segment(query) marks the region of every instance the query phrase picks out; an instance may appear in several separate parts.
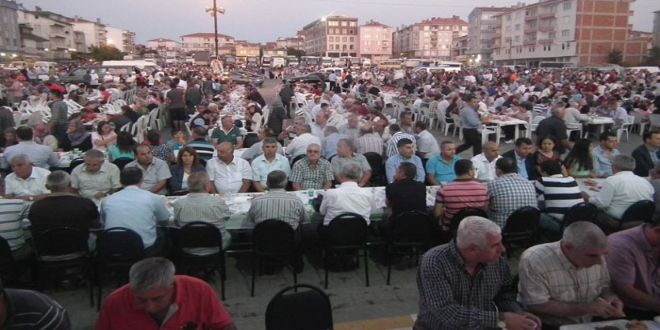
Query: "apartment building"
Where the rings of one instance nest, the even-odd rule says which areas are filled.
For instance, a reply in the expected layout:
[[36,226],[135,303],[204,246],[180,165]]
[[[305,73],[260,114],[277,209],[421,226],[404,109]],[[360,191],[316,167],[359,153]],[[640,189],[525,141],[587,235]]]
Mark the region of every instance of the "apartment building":
[[248,57],[259,57],[260,55],[261,48],[259,44],[250,43],[241,40],[236,42],[235,49],[235,54],[239,61],[246,62]]
[[614,49],[623,53],[623,63],[632,65],[639,64],[648,53],[648,38],[631,36],[632,26],[629,21],[633,13],[629,8],[634,0],[542,0],[537,3],[514,7],[508,12],[495,15],[499,23],[496,30],[493,58],[497,64],[518,64],[534,66],[541,62],[563,62],[578,65],[596,65],[608,63],[607,56]]
[[394,34],[394,55],[398,57],[448,60],[452,60],[452,53],[451,49],[455,38],[468,34],[468,23],[456,16],[449,18],[443,18],[435,17],[407,26],[398,29]]
[[359,53],[361,57],[370,59],[372,64],[377,64],[392,57],[392,43],[393,29],[386,25],[372,20],[359,27],[359,40],[360,44],[359,49]]
[[314,21],[304,26],[302,30],[298,32],[298,36],[304,39],[303,48],[307,55],[312,56],[335,57],[348,56],[355,57],[359,56],[359,48],[358,19],[354,17],[340,16],[328,16]]
[[177,41],[165,38],[158,38],[156,39],[152,39],[147,41],[145,46],[149,49],[156,51],[160,62],[169,63],[176,63],[181,55],[181,45]]
[[[47,11],[43,11],[39,6],[33,11],[22,8],[17,11],[18,25],[23,26],[23,30],[26,39],[32,38],[36,43],[28,42],[26,46],[31,54],[37,55],[41,55],[46,59],[70,59],[70,51],[76,51],[74,40],[74,26],[69,22],[69,18],[62,15]],[[47,39],[47,42],[41,40],[40,43],[43,48],[39,49],[32,49],[37,46],[40,39]],[[36,36],[37,38],[31,36]]]
[[15,1],[0,0],[0,53],[5,54],[0,57],[10,56],[11,58],[12,54],[17,54],[21,49],[21,44],[20,33],[18,23],[18,16],[17,14],[18,6]]
[[[209,51],[212,56],[215,57],[215,33],[195,33],[181,36],[182,51],[185,53],[189,53],[199,51]],[[219,55],[231,54],[234,48],[235,40],[233,37],[218,33],[218,45],[219,49],[218,51]]]
[[135,33],[127,30],[122,29],[109,26],[106,26],[107,36],[107,44],[112,46],[125,53],[132,53],[135,49]]
[[284,49],[288,48],[299,49],[303,49],[303,39],[299,37],[290,37],[286,38],[278,38],[275,43],[276,43],[277,48],[284,48]]
[[506,12],[510,10],[510,8],[502,7],[475,7],[468,16],[468,42],[466,54],[475,56],[480,55],[483,61],[489,61],[492,54],[496,28],[499,22],[494,16],[494,15]]
[[69,22],[73,25],[73,30],[83,32],[86,45],[85,52],[89,52],[92,47],[100,47],[106,45],[108,40],[106,26],[105,24],[101,23],[100,19],[97,18],[96,21],[90,21],[82,18],[78,16],[74,16],[74,18],[69,18]]

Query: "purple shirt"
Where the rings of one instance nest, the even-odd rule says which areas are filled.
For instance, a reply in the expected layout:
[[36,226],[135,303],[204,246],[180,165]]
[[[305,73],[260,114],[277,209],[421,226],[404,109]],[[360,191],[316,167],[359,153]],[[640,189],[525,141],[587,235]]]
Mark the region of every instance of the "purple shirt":
[[[617,287],[628,285],[633,285],[634,288],[656,297],[660,297],[660,272],[658,268],[658,259],[657,248],[652,247],[649,243],[644,233],[644,225],[640,225],[629,229],[612,234],[608,237],[609,249],[609,253],[607,257],[607,264],[612,283]],[[645,310],[639,306],[630,305],[630,303],[624,299],[624,304],[630,307]]]

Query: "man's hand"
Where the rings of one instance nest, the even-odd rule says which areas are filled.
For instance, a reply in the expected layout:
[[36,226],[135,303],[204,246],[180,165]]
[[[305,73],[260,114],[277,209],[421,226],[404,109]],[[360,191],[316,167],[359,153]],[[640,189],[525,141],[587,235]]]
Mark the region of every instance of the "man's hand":
[[503,313],[505,325],[507,330],[532,330],[537,329],[538,326],[536,320],[532,319],[527,315],[507,312]]
[[599,297],[593,302],[589,306],[589,310],[591,315],[600,317],[605,318],[615,318],[624,317],[625,315],[622,310],[622,306],[616,307],[614,304],[603,298]]
[[609,296],[604,298],[610,305],[616,309],[618,313],[618,317],[625,317],[625,314],[623,310],[624,306],[623,302],[615,295],[614,295]]
[[96,199],[99,200],[105,197],[108,194],[101,192],[99,192],[94,195],[95,200]]

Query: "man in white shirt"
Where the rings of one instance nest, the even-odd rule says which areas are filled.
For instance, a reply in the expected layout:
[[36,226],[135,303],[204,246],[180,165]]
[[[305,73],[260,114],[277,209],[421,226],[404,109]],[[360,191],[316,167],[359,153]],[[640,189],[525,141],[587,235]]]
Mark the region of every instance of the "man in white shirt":
[[483,152],[473,157],[471,160],[476,171],[475,179],[482,182],[488,182],[493,180],[497,177],[496,172],[495,165],[496,161],[502,157],[499,153],[499,145],[494,142],[487,142],[483,147]]
[[[599,192],[591,196],[583,192],[584,199],[602,210],[596,218],[596,223],[607,232],[617,230],[623,214],[632,204],[638,201],[645,200],[649,200],[653,201],[654,189],[652,185],[644,178],[635,175],[632,171],[635,167],[635,161],[632,157],[625,155],[618,155],[614,157],[612,166],[614,174],[606,179]],[[640,224],[637,222],[628,222],[623,229]]]
[[252,170],[249,163],[245,160],[234,156],[234,148],[232,144],[228,142],[224,142],[216,145],[217,157],[211,159],[207,162],[206,169],[210,179],[213,184],[211,193],[232,193],[247,192],[252,180]]
[[427,130],[427,126],[425,122],[421,121],[415,122],[414,130],[416,135],[417,147],[417,152],[419,156],[423,159],[428,159],[435,155],[440,154],[440,148],[438,143],[435,137]]
[[311,129],[310,125],[306,124],[296,125],[296,130],[297,136],[288,144],[286,148],[286,152],[287,156],[291,159],[295,159],[297,156],[305,154],[308,146],[311,144],[316,144],[321,145],[322,143],[320,138],[311,134]]
[[21,199],[29,201],[40,199],[51,192],[45,186],[47,177],[51,172],[45,169],[33,166],[30,159],[27,155],[21,154],[13,157],[11,163],[11,168],[13,172],[5,178],[5,198],[13,199]]
[[319,111],[315,116],[315,123],[310,124],[311,130],[311,134],[321,139],[324,137],[324,130],[327,124],[329,118],[329,114],[327,111],[328,107],[325,103],[323,108],[322,106],[322,111]]
[[323,225],[326,226],[337,216],[344,213],[355,213],[363,216],[368,225],[371,219],[369,219],[374,202],[373,195],[369,189],[360,188],[357,182],[362,176],[362,170],[359,164],[350,162],[343,165],[336,179],[342,184],[335,189],[326,191],[323,195],[324,196],[320,206],[319,212],[324,216]]
[[256,191],[261,192],[265,191],[268,174],[273,171],[278,170],[283,171],[287,176],[290,176],[291,170],[288,159],[285,157],[277,153],[278,147],[277,141],[273,138],[269,137],[263,140],[263,154],[254,159],[251,164],[253,173],[253,184]]
[[31,127],[25,126],[21,126],[16,129],[16,135],[18,140],[18,144],[7,147],[4,152],[4,159],[6,163],[2,164],[3,168],[8,167],[8,163],[17,155],[23,154],[28,156],[31,160],[33,165],[39,167],[46,169],[53,167],[60,166],[60,162],[59,157],[55,154],[51,148],[45,145],[39,144],[33,141],[33,131]]

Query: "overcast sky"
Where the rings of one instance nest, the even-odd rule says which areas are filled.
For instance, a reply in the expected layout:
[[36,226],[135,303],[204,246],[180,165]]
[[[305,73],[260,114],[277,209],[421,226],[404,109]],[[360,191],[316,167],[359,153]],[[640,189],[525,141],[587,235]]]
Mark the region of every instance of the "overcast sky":
[[[280,37],[294,36],[299,29],[316,19],[329,14],[358,16],[360,24],[372,19],[394,27],[410,24],[431,17],[449,17],[456,14],[467,21],[467,16],[475,6],[508,6],[518,2],[510,0],[317,0],[218,0],[218,5],[226,8],[226,14],[219,17],[218,32],[253,42],[273,41]],[[162,37],[180,41],[180,35],[198,32],[213,32],[213,19],[204,9],[212,7],[213,0],[109,0],[104,1],[90,0],[17,0],[28,9],[33,10],[35,5],[47,10],[68,16],[78,15],[90,20],[101,19],[103,23],[116,27],[136,32],[137,42],[143,43],[147,40]],[[653,12],[660,9],[660,0],[637,0],[633,5],[634,15],[632,20],[635,30],[651,31],[653,23]]]

